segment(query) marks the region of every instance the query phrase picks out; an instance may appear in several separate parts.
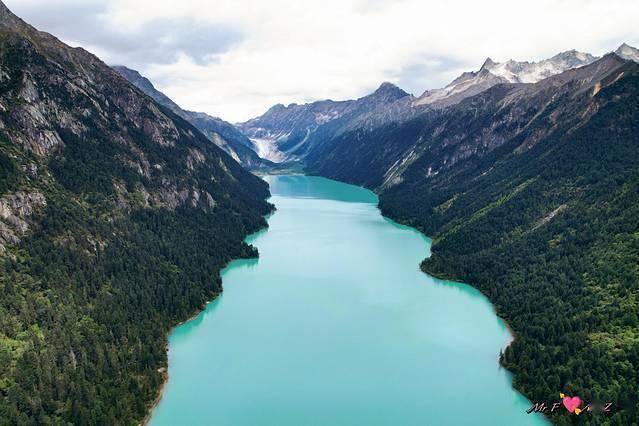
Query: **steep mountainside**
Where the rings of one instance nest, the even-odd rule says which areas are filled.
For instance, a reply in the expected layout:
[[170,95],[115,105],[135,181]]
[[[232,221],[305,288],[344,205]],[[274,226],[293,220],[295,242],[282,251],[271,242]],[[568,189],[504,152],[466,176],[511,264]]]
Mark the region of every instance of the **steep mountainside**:
[[286,106],[280,104],[273,107],[262,116],[237,125],[240,129],[253,140],[263,154],[268,155],[274,161],[278,162],[304,159],[310,150],[315,148],[325,140],[336,134],[353,119],[365,113],[410,96],[399,88],[389,83],[383,83],[374,93],[356,100],[340,101],[325,100],[303,105],[293,104]]
[[333,139],[324,141],[311,158],[308,165],[310,171],[341,179],[343,174],[356,182],[372,187],[391,186],[402,181],[404,171],[417,161],[428,162],[424,172],[427,176],[439,173],[440,169],[453,167],[461,160],[488,152],[516,137],[524,138],[523,143],[528,147],[557,129],[569,129],[588,118],[596,109],[594,96],[580,96],[590,90],[591,95],[597,93],[605,82],[605,78],[618,68],[627,64],[623,59],[612,53],[588,66],[574,69],[533,84],[501,84],[457,104],[444,109],[426,109],[403,121],[393,121],[372,127],[355,127]]
[[269,212],[267,184],[246,171],[186,121],[155,103],[89,52],[68,47],[50,35],[39,32],[16,17],[0,1],[0,424],[139,424],[158,393],[167,364],[166,335],[170,327],[183,320],[221,291],[219,270],[233,258],[255,256],[255,249],[242,242],[246,235],[266,225],[263,215]]
[[253,143],[233,125],[219,118],[203,113],[184,110],[164,94],[156,89],[151,82],[136,71],[123,66],[113,66],[115,70],[158,103],[189,122],[246,168],[251,170],[268,168],[274,166],[270,161],[260,158],[254,150]]
[[[639,368],[639,190],[639,65],[610,53],[594,63],[530,84],[501,84],[451,107],[427,111],[407,121],[356,129],[324,144],[324,157],[309,166],[314,173],[378,189],[380,205],[385,215],[416,227],[434,237],[433,256],[422,264],[425,270],[435,275],[472,283],[488,295],[513,328],[517,338],[503,355],[502,362],[515,373],[514,385],[533,401],[552,401],[560,391],[593,400],[614,402],[612,415],[589,414],[587,423],[631,424],[639,420],[639,390],[636,386]],[[556,424],[572,424],[568,416],[552,416]]]

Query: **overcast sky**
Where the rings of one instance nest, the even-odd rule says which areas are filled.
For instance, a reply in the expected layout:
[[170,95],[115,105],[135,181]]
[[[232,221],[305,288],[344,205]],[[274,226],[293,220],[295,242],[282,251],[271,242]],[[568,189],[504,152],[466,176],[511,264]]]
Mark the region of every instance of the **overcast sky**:
[[463,71],[477,69],[488,55],[494,60],[539,60],[573,48],[599,55],[614,49],[623,42],[639,46],[639,0],[480,0],[311,0],[4,0],[8,7],[39,29],[50,32],[69,44],[86,48],[110,64],[122,64],[138,70],[152,80],[154,84],[184,108],[210,113],[231,121],[242,121],[260,114],[275,103],[300,103],[329,98],[337,100],[360,97],[372,91],[383,81],[390,81],[415,94],[445,85]]

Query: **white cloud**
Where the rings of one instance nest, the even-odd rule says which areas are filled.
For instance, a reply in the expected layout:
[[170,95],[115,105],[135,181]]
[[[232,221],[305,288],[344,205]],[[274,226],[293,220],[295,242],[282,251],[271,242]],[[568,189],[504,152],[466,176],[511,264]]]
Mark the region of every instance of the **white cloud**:
[[496,60],[538,60],[572,48],[597,54],[612,50],[624,41],[636,45],[639,41],[635,26],[639,19],[639,3],[635,0],[556,0],[520,1],[329,0],[317,1],[271,0],[181,0],[48,0],[44,7],[41,0],[6,0],[7,5],[26,20],[74,45],[82,45],[111,63],[120,63],[138,69],[183,107],[218,115],[226,119],[238,121],[260,114],[274,103],[304,102],[325,98],[342,99],[363,96],[388,79],[415,93],[444,85],[462,71],[478,68],[487,55]]

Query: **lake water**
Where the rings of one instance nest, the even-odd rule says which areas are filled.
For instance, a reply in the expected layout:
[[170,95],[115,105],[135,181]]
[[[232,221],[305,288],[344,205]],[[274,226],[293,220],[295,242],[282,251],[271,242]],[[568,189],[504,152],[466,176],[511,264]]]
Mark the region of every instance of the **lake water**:
[[509,332],[485,297],[469,286],[434,279],[419,271],[419,262],[429,254],[430,240],[417,231],[383,218],[376,206],[377,197],[368,190],[321,178],[300,176],[267,176],[277,211],[269,219],[269,228],[247,239],[260,250],[260,260],[236,261],[223,271],[224,293],[195,319],[177,328],[170,334],[169,359],[169,379],[161,401],[153,413],[151,425],[266,425],[270,426],[337,425],[545,425],[543,417],[525,413],[530,403],[512,388],[510,376],[498,363],[499,352],[510,340]]

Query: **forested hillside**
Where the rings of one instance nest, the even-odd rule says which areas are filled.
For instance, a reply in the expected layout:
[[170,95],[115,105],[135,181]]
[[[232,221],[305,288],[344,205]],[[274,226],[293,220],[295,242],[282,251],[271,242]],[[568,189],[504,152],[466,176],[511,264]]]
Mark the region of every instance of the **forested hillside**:
[[243,242],[244,236],[266,225],[263,215],[269,212],[267,184],[249,173],[183,119],[162,108],[95,57],[81,49],[73,49],[23,23],[0,3],[0,424],[135,424],[141,422],[159,392],[167,362],[165,347],[168,329],[186,319],[221,291],[219,270],[233,258],[255,256],[256,250]]
[[[497,311],[513,328],[516,338],[503,355],[502,363],[515,373],[513,385],[533,401],[554,401],[559,392],[579,395],[587,401],[609,401],[614,404],[611,415],[586,414],[579,421],[595,424],[631,424],[639,422],[639,220],[639,65],[611,54],[594,63],[530,85],[502,84],[447,109],[427,112],[408,121],[353,131],[325,144],[325,159],[309,166],[312,172],[378,189],[382,213],[434,236],[433,255],[421,265],[428,274],[469,283],[481,289],[495,304]],[[569,416],[559,415],[550,417],[556,424],[572,424]]]

